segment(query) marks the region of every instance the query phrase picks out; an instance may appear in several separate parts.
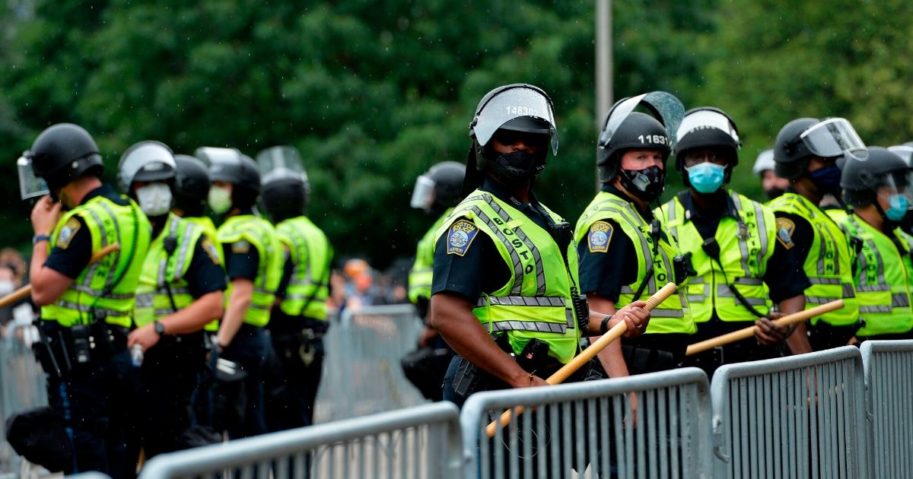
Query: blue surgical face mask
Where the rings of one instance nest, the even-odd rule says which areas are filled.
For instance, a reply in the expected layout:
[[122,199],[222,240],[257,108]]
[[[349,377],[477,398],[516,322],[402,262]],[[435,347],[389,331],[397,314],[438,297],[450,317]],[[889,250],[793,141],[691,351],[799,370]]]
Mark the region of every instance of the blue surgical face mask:
[[904,218],[910,206],[908,198],[904,195],[898,194],[892,194],[889,198],[889,207],[885,212],[885,216],[890,220],[894,222],[898,222]]
[[725,175],[725,166],[720,165],[710,162],[704,162],[685,168],[688,174],[688,179],[692,187],[700,193],[706,194],[715,192],[720,189],[724,181]]

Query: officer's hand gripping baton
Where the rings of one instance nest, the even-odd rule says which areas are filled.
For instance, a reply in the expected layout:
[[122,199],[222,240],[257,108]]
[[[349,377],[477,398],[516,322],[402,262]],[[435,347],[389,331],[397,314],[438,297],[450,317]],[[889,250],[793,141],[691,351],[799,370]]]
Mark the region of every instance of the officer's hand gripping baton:
[[[611,343],[621,337],[627,330],[627,322],[621,321],[608,331],[578,355],[546,379],[547,384],[553,385],[561,383],[586,364]],[[676,284],[669,283],[647,299],[645,309],[650,312],[676,291]],[[508,425],[514,411],[519,415],[525,411],[521,405],[504,411],[497,422],[503,427]],[[497,429],[496,421],[492,421],[486,428],[486,433],[489,438],[493,437]]]
[[[755,333],[757,326],[751,326],[733,332],[693,344],[689,345],[686,351],[686,356],[690,356],[721,346],[752,337]],[[844,304],[844,300],[835,300],[809,309],[784,316],[772,322],[779,327],[787,326],[805,321],[814,316],[820,315],[843,308]]]
[[[28,284],[1,298],[0,299],[0,308],[4,308],[26,298],[31,294],[32,286]],[[92,264],[97,262],[112,252],[119,250],[119,245],[116,242],[101,249],[91,257],[89,264]]]

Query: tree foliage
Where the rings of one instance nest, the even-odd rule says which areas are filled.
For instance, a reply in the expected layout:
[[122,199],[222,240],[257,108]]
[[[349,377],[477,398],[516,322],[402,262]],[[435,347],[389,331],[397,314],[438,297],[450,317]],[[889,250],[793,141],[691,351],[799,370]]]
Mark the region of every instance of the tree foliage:
[[[97,138],[112,178],[121,152],[134,142],[155,138],[186,154],[201,146],[235,146],[250,155],[273,144],[293,144],[301,150],[312,182],[311,217],[328,232],[340,255],[362,254],[381,264],[412,253],[416,239],[432,220],[406,207],[416,176],[438,161],[464,159],[469,145],[466,129],[479,98],[492,87],[524,81],[541,86],[554,97],[561,147],[538,182],[539,197],[572,222],[593,195],[596,127],[594,104],[594,2],[512,1],[426,2],[345,0],[309,4],[287,1],[257,2],[222,0],[139,2],[120,0],[81,2],[37,0],[32,18],[21,19],[6,11],[0,23],[16,25],[0,49],[6,67],[0,73],[0,149],[9,160],[0,165],[0,174],[11,173],[13,160],[49,124],[68,120],[85,126]],[[613,2],[614,83],[616,99],[660,88],[677,94],[687,105],[714,104],[732,112],[747,139],[741,168],[746,171],[760,146],[770,142],[780,125],[797,115],[846,115],[866,135],[878,135],[886,142],[904,141],[913,127],[905,109],[913,99],[905,93],[911,65],[899,60],[895,47],[909,52],[910,38],[901,28],[910,18],[909,5],[899,1],[795,5],[771,0],[701,0],[693,2]],[[27,208],[19,203],[14,187],[0,192],[0,214],[10,225],[7,242],[24,244],[28,239]],[[737,174],[737,185],[755,194],[756,182]]]

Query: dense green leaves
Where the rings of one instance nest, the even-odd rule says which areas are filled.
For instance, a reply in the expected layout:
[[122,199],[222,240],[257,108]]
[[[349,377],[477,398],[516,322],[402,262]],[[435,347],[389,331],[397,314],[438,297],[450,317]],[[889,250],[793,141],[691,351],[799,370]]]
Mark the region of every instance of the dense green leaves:
[[[251,2],[228,0],[137,2],[118,0],[91,3],[37,1],[32,19],[4,11],[0,23],[9,34],[0,49],[6,67],[0,73],[0,153],[9,160],[0,164],[0,174],[11,173],[13,160],[44,126],[64,120],[80,123],[96,136],[112,177],[121,151],[144,138],[162,140],[184,154],[204,145],[237,147],[251,155],[270,145],[288,143],[301,148],[313,185],[311,216],[327,230],[341,255],[365,254],[380,265],[412,253],[416,239],[431,220],[406,207],[415,177],[437,161],[464,159],[468,148],[467,126],[478,99],[488,90],[503,83],[528,82],[544,87],[555,100],[561,146],[536,186],[543,201],[573,222],[592,196],[594,184],[594,2],[511,1],[426,2],[346,0],[302,5],[291,1]],[[615,98],[656,89],[672,90],[688,105],[713,104],[732,112],[747,139],[740,171],[748,171],[756,153],[787,120],[799,115],[846,115],[873,144],[905,141],[913,128],[906,80],[913,77],[913,66],[905,60],[912,43],[906,31],[913,7],[901,1],[796,4],[766,0],[758,2],[703,0],[692,2],[613,2]],[[11,220],[7,242],[24,244],[28,239],[27,209],[18,202],[14,187],[1,192],[0,219]],[[756,194],[756,181],[747,175],[735,175],[737,187]]]

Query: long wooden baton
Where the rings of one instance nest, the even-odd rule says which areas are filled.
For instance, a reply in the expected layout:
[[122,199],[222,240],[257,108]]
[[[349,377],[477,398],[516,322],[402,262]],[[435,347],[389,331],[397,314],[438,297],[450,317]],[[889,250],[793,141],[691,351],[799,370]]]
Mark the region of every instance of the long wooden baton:
[[[586,364],[610,344],[622,336],[627,330],[627,325],[623,320],[613,327],[578,355],[546,379],[547,384],[553,385],[561,383]],[[645,309],[650,312],[676,291],[676,284],[669,283],[647,299]],[[486,426],[486,433],[489,438],[494,436],[497,429],[496,422],[503,427],[510,423],[512,416],[512,411],[516,411],[516,414],[522,414],[524,409],[521,405],[511,409],[505,410],[497,421],[493,421]]]
[[[32,288],[31,284],[28,284],[1,298],[0,299],[0,308],[4,308],[28,297],[31,293]],[[102,248],[93,255],[89,263],[90,264],[96,263],[104,257],[113,252],[119,250],[119,245],[115,243]]]
[[[751,326],[745,328],[689,345],[686,351],[686,356],[690,356],[721,346],[752,337],[755,333],[757,326]],[[843,308],[844,304],[844,300],[835,300],[809,309],[788,315],[773,321],[776,325],[781,327],[803,322],[812,317],[820,315]]]

